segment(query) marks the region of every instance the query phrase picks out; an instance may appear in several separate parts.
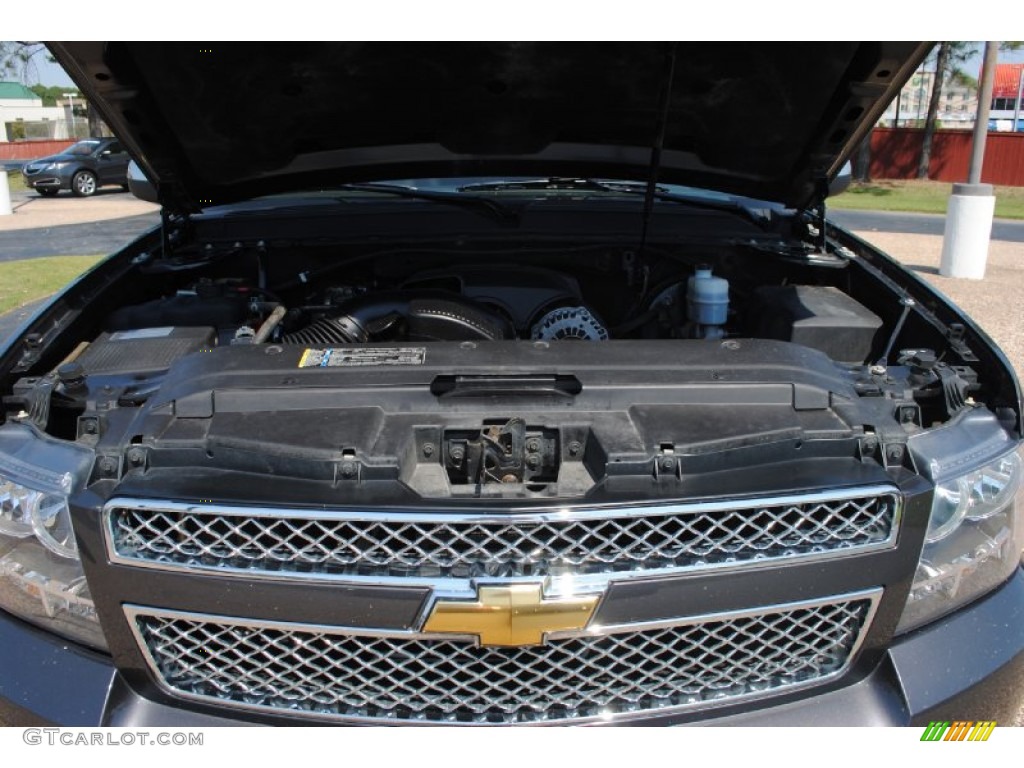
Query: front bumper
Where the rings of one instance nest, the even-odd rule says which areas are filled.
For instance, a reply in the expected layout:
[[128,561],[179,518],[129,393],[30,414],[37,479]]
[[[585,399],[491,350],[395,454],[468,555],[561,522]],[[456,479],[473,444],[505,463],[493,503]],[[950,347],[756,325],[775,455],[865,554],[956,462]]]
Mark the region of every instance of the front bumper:
[[33,189],[70,189],[70,177],[66,177],[65,174],[48,171],[43,171],[33,175],[23,174],[26,186]]
[[[1002,588],[953,615],[895,641],[875,669],[856,683],[825,693],[808,695],[773,706],[756,706],[726,715],[711,713],[696,721],[693,717],[655,717],[638,723],[652,725],[694,724],[759,726],[854,725],[916,726],[935,720],[990,720],[1011,724],[1024,701],[1024,571],[1019,570]],[[5,615],[0,616],[0,725],[137,726],[190,727],[251,724],[251,720],[235,719],[239,713],[224,709],[221,717],[151,701],[132,690],[115,670],[109,658],[83,650]],[[281,724],[296,724],[280,718]]]

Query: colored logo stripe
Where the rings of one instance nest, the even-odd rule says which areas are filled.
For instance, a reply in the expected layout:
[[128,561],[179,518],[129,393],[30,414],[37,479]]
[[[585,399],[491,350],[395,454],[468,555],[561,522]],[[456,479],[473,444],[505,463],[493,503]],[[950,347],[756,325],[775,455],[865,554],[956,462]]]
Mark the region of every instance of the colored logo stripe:
[[922,741],[987,741],[996,726],[996,721],[980,721],[976,723],[972,721],[932,721],[925,729],[920,739]]
[[968,736],[968,740],[977,741],[987,741],[992,732],[996,726],[996,721],[983,721],[976,724],[970,735]]

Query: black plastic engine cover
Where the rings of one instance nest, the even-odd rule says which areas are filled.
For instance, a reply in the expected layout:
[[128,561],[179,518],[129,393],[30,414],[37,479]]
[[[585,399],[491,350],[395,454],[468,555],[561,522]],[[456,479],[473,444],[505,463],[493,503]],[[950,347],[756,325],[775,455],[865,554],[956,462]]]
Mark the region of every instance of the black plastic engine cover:
[[119,308],[107,316],[106,327],[112,331],[120,331],[167,326],[213,326],[219,330],[234,329],[247,319],[248,295],[240,292],[226,292],[222,295],[205,296],[190,294],[180,294],[143,303]]
[[785,286],[762,286],[755,291],[751,315],[754,320],[751,332],[755,337],[785,340],[808,346],[821,351],[837,361],[856,364],[865,362],[871,354],[876,335],[882,326],[882,320],[857,301],[836,288],[827,286],[789,285]]
[[[473,494],[580,497],[599,491],[660,495],[666,482],[710,494],[818,482],[816,462],[841,460],[857,466],[864,423],[878,424],[878,414],[868,414],[847,377],[821,352],[779,341],[608,341],[601,344],[508,342],[351,345],[324,348],[274,345],[220,348],[184,358],[170,370],[159,391],[137,410],[110,414],[104,440],[112,449],[133,435],[135,448],[147,451],[146,469],[189,467],[258,474],[316,484],[307,491],[331,497],[338,482],[345,482],[353,499],[453,498]],[[518,419],[557,446],[557,476],[538,490],[515,484],[455,485],[446,469],[445,436],[469,434]],[[780,474],[777,465],[788,462],[794,467]]]

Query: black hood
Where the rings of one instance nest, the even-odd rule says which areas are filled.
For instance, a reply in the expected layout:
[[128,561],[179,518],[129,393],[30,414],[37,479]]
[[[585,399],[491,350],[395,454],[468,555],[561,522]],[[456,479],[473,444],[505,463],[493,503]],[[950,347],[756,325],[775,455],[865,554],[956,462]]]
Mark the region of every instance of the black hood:
[[803,207],[815,200],[930,49],[925,43],[402,43],[87,43],[51,43],[53,52],[157,186],[164,205],[184,211],[275,192],[355,181],[454,176],[563,176],[647,179],[653,154],[660,155],[658,181],[702,187]]

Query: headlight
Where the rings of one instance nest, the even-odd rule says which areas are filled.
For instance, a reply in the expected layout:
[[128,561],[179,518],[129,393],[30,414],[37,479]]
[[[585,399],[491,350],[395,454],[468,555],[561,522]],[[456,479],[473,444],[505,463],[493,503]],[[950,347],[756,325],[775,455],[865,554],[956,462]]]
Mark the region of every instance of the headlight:
[[84,480],[92,460],[91,450],[46,438],[24,425],[10,424],[0,428],[0,608],[34,624],[90,646],[105,649],[106,645],[83,573],[72,528],[68,499]]
[[[70,516],[66,492],[49,492],[31,489],[0,474],[0,532],[14,538],[24,538],[33,535],[50,551],[64,558],[77,558],[77,548],[71,531]],[[59,480],[70,490],[71,475],[65,473]]]
[[980,469],[955,479],[940,483],[936,487],[935,497],[926,541],[934,544],[954,532],[965,521],[980,521],[998,514],[1013,500],[1013,496],[1020,484],[1021,460],[1016,454],[1011,453]]
[[1022,491],[1022,459],[1020,453],[1007,447],[1016,445],[994,420],[980,415],[961,424],[935,430],[932,436],[911,446],[921,460],[931,453],[925,472],[936,482],[936,488],[925,543],[898,631],[906,631],[951,612],[1004,582],[1020,564],[1024,535],[1024,495]]
[[70,162],[53,162],[46,166],[45,170],[51,170],[53,171],[60,170],[70,165]]

